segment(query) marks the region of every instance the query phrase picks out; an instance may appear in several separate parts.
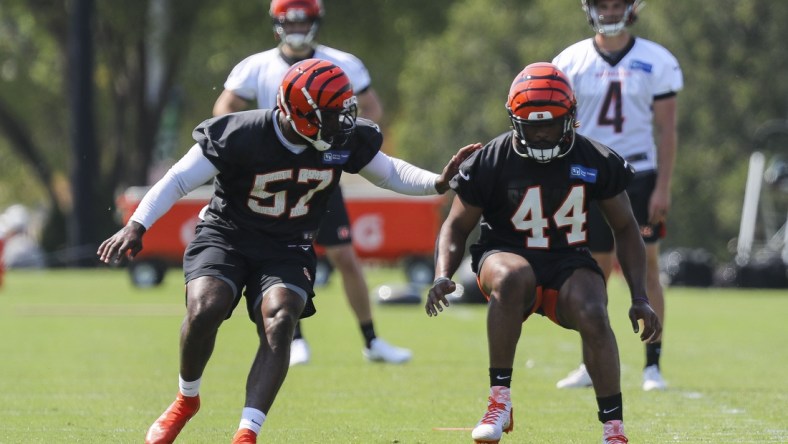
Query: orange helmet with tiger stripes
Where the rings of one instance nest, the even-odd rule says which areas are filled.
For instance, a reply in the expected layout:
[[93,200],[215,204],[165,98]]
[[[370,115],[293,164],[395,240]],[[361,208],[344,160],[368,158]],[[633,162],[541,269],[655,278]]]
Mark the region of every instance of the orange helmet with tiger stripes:
[[[565,74],[553,64],[544,61],[527,65],[516,77],[511,85],[506,105],[515,135],[514,151],[521,156],[531,158],[539,162],[546,162],[566,155],[574,145],[576,122],[576,100],[569,80]],[[526,131],[530,126],[561,125],[561,138],[545,147],[543,142],[535,143],[526,137]]]
[[330,62],[319,59],[306,59],[291,66],[284,76],[277,96],[278,108],[286,117],[295,131],[319,151],[323,151],[343,145],[354,131],[356,123],[357,103],[350,80],[342,69]]

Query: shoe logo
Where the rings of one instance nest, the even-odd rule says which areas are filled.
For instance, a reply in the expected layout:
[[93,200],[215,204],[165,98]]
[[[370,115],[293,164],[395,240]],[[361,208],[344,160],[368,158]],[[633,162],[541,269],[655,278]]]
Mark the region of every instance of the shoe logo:
[[499,380],[506,380],[512,378],[509,376],[501,376],[500,375],[496,376],[496,379]]
[[461,169],[459,170],[458,171],[459,174],[464,180],[469,181],[470,181],[470,174],[469,174]]
[[608,414],[613,412],[620,408],[620,406],[618,406],[613,408],[608,410],[609,409],[603,409],[602,413],[604,414]]

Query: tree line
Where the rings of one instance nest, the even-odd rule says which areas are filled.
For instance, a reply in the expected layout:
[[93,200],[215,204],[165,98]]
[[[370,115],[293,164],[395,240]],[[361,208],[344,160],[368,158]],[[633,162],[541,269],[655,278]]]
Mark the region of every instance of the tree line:
[[[0,209],[17,202],[46,208],[50,217],[43,234],[44,247],[51,251],[74,247],[73,220],[94,221],[82,243],[96,243],[118,227],[113,200],[127,186],[146,184],[191,146],[191,129],[208,116],[230,69],[244,57],[275,45],[265,1],[143,0],[133,2],[78,0],[4,0],[0,7]],[[438,168],[455,147],[474,141],[484,142],[509,128],[504,103],[512,77],[530,62],[549,60],[565,46],[592,35],[579,1],[531,0],[325,0],[326,13],[319,37],[320,42],[354,53],[366,63],[385,108],[383,122],[385,149],[426,168]],[[749,153],[755,148],[774,154],[785,151],[785,135],[778,131],[765,138],[754,138],[760,127],[786,118],[788,87],[781,79],[787,70],[788,2],[750,1],[649,1],[633,28],[633,34],[657,41],[678,57],[685,77],[685,88],[679,95],[679,145],[667,246],[703,247],[726,260],[728,242],[737,234]],[[84,176],[74,144],[75,67],[73,20],[79,5],[90,7],[92,116],[95,151],[89,160],[94,177],[84,195],[75,196],[75,171]],[[81,199],[91,202],[87,209],[73,203]],[[74,210],[87,213],[78,218]]]

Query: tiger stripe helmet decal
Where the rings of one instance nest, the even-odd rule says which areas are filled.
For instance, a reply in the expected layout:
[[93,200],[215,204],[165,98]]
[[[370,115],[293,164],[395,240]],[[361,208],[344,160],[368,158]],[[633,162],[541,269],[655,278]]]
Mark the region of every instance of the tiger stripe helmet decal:
[[[576,102],[570,81],[563,72],[551,63],[539,62],[526,66],[517,76],[511,85],[506,105],[515,135],[516,142],[514,149],[520,156],[532,158],[539,162],[547,162],[555,158],[564,156],[570,151],[574,143],[576,123],[575,119],[576,109]],[[526,138],[525,131],[528,126],[556,123],[562,123],[562,134],[555,146],[546,149],[531,147]]]
[[277,99],[279,109],[287,118],[295,132],[308,141],[318,150],[324,151],[342,142],[351,134],[355,127],[356,111],[356,99],[349,79],[342,69],[328,61],[317,59],[307,59],[293,65],[286,73],[280,87]]

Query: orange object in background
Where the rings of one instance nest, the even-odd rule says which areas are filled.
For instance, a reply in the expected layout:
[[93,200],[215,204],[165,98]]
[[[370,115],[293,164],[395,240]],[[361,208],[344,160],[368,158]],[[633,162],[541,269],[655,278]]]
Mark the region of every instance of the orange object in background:
[[[436,239],[442,220],[442,209],[445,202],[445,196],[407,196],[373,186],[363,178],[347,179],[343,175],[342,188],[352,228],[353,247],[360,258],[388,262],[406,261],[406,268],[419,268],[421,273],[430,268]],[[133,284],[143,287],[157,285],[161,282],[167,267],[180,266],[186,246],[194,237],[194,230],[199,220],[199,211],[208,203],[213,191],[213,186],[202,186],[181,199],[147,231],[143,239],[143,249],[129,265]],[[125,225],[149,187],[130,187],[117,200],[118,210]],[[324,253],[323,249],[318,247],[315,252],[321,257]]]
[[[182,198],[146,232],[143,238],[143,249],[138,255],[136,260],[154,259],[165,262],[170,265],[180,264],[187,244],[194,238],[194,230],[200,220],[198,216],[200,211],[208,202],[213,192],[213,186],[202,186]],[[122,218],[122,223],[125,225],[150,187],[129,187],[117,200],[117,208]]]
[[[376,187],[362,180],[343,180],[342,189],[351,223],[353,246],[359,258],[394,261],[413,256],[433,256],[435,241],[442,222],[442,208],[446,198],[440,195],[426,196],[407,196]],[[321,256],[323,251],[318,245],[315,251]]]

